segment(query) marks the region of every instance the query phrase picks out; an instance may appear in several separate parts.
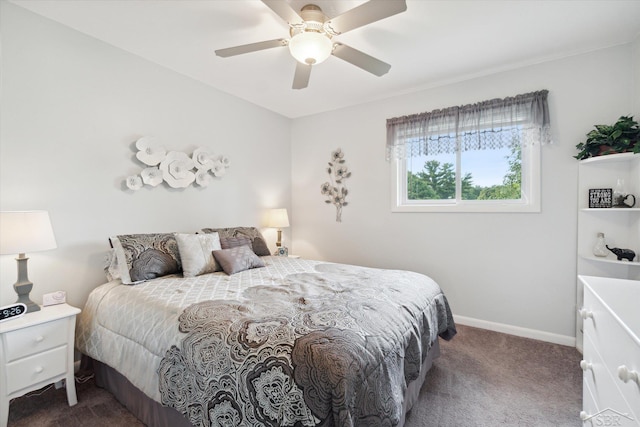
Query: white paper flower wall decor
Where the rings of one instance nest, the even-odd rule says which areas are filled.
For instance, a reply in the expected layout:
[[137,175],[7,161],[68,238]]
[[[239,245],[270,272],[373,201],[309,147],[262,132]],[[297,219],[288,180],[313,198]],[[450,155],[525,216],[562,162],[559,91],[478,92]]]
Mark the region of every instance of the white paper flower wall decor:
[[136,141],[136,148],[139,150],[136,156],[138,160],[147,165],[152,166],[158,165],[164,158],[166,154],[165,148],[159,145],[155,139],[151,137],[142,137]]
[[229,159],[225,156],[215,155],[205,148],[197,148],[191,155],[176,151],[168,151],[153,138],[145,136],[137,140],[135,145],[138,150],[135,157],[147,166],[139,175],[128,176],[125,180],[126,187],[131,190],[139,190],[145,185],[156,187],[164,181],[172,188],[185,188],[194,183],[205,188],[213,181],[213,177],[222,177],[230,165]]

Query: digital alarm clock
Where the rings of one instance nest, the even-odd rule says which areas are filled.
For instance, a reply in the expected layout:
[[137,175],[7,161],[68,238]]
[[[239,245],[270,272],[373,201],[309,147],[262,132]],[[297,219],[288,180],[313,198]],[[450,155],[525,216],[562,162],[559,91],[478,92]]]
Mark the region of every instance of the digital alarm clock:
[[0,322],[6,321],[20,317],[27,313],[27,306],[22,303],[16,303],[6,306],[0,307]]

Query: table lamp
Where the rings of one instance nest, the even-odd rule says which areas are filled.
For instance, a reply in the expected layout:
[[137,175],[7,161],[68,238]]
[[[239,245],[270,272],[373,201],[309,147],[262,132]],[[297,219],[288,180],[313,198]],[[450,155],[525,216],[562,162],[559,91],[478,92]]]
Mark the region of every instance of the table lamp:
[[267,226],[273,228],[277,228],[277,239],[276,246],[278,247],[282,246],[282,232],[281,228],[289,227],[289,222],[286,208],[280,208],[278,209],[271,209],[269,213],[269,218]]
[[17,303],[24,303],[27,307],[27,312],[32,312],[40,310],[39,306],[28,298],[34,284],[28,280],[27,265],[28,258],[25,256],[25,252],[43,251],[57,248],[48,212],[44,211],[2,211],[0,215],[0,255],[18,254],[17,263],[18,280],[14,285],[14,289],[18,295]]

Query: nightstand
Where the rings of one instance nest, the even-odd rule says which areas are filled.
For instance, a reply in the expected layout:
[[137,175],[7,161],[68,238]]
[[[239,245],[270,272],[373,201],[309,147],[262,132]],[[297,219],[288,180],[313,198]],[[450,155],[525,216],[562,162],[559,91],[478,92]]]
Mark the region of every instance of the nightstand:
[[68,404],[73,407],[77,402],[74,375],[74,342],[76,315],[80,313],[80,309],[65,304],[44,307],[39,311],[28,313],[21,317],[0,323],[0,427],[6,427],[8,421],[9,403],[11,399],[61,380],[65,379]]

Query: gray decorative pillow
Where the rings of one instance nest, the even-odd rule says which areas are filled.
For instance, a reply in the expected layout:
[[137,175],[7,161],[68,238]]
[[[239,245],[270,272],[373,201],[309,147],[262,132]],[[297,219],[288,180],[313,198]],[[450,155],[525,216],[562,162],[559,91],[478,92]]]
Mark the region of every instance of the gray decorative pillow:
[[123,284],[130,284],[182,272],[179,250],[175,237],[173,233],[166,233],[162,234],[143,234],[121,235],[109,238],[115,250],[121,278]]
[[226,274],[230,275],[253,268],[264,267],[265,265],[263,261],[253,252],[249,246],[238,246],[228,249],[214,250],[213,255],[217,261],[222,267]]
[[192,277],[221,270],[212,254],[212,251],[221,249],[220,241],[218,233],[200,234],[186,234],[176,233],[175,237],[178,245],[182,267],[184,277]]
[[203,228],[202,231],[206,233],[218,232],[221,239],[228,237],[234,237],[245,236],[250,238],[252,242],[252,248],[255,254],[259,256],[267,256],[271,254],[264,238],[258,229],[254,227],[231,227],[229,228]]
[[243,246],[248,246],[253,252],[252,241],[249,237],[243,236],[236,237],[224,237],[220,238],[221,249],[229,249],[234,247]]

